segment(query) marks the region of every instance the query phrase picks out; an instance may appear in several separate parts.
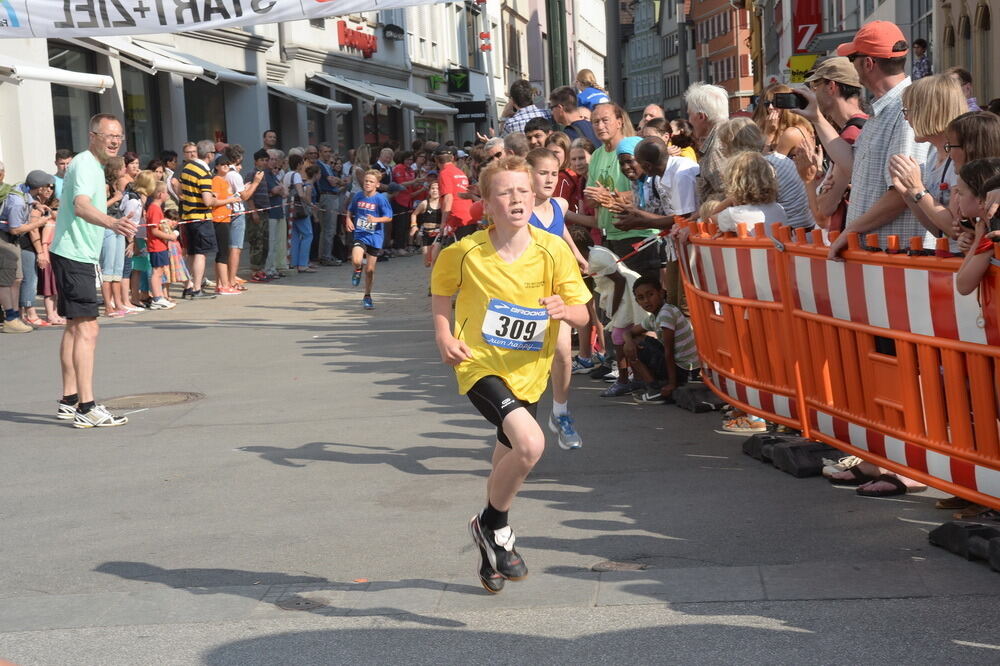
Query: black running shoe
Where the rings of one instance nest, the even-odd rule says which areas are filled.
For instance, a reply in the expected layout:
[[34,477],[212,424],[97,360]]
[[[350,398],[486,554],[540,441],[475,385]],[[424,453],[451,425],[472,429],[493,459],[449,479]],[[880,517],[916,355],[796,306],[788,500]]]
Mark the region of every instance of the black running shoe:
[[470,522],[473,538],[477,545],[484,550],[488,558],[490,566],[505,579],[517,581],[526,577],[528,573],[526,565],[521,557],[514,548],[515,538],[510,525],[495,531],[484,528],[477,514],[474,520]]
[[494,570],[491,564],[486,549],[479,542],[476,536],[478,520],[478,515],[474,515],[470,521],[469,526],[469,531],[480,554],[480,564],[477,572],[482,585],[486,590],[492,594],[496,594],[503,590],[505,583],[505,579],[498,572]]

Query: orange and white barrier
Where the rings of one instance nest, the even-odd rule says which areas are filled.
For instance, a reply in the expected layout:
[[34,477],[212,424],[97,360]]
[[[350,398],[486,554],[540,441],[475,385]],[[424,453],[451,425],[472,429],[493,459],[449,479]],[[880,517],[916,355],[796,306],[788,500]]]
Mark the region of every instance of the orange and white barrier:
[[690,312],[707,384],[725,399],[751,413],[802,430],[805,435],[942,490],[1000,510],[1000,440],[998,390],[1000,383],[1000,322],[995,294],[1000,269],[992,265],[978,293],[964,296],[955,291],[954,278],[962,259],[923,255],[919,250],[921,239],[911,239],[911,252],[899,252],[897,239],[890,239],[889,252],[864,250],[854,234],[841,262],[828,261],[822,231],[792,233],[788,227],[776,228],[774,242],[759,224],[751,236],[746,228],[718,237],[714,227],[690,224],[687,241],[678,244]]

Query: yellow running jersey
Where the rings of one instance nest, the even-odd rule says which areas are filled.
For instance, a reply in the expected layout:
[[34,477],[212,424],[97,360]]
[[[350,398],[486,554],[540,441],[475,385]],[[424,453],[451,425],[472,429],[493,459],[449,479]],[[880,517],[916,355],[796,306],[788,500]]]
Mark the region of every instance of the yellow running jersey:
[[474,233],[442,251],[436,261],[432,275],[432,293],[437,296],[450,296],[458,292],[455,310],[454,335],[469,347],[472,357],[455,367],[460,393],[464,394],[482,377],[495,375],[503,379],[517,398],[530,402],[537,402],[546,388],[555,348],[559,322],[549,318],[538,300],[558,293],[567,305],[585,305],[592,298],[584,283],[576,260],[563,239],[528,226],[533,241],[516,261],[508,263],[498,255],[486,230]]

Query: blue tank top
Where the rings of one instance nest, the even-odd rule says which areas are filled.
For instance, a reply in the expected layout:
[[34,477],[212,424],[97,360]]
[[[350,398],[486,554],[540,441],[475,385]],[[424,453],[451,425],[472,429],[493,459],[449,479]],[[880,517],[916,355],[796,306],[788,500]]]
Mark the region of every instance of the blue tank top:
[[534,212],[532,214],[529,220],[529,224],[540,229],[562,238],[565,227],[563,211],[554,198],[550,198],[549,202],[553,209],[553,217],[551,225],[547,227],[544,226]]

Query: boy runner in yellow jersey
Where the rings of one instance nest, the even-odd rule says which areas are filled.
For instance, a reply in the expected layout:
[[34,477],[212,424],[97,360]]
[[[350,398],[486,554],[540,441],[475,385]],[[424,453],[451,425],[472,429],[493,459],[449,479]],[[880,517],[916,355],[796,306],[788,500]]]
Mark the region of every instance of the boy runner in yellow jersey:
[[[589,320],[586,303],[591,299],[574,258],[564,240],[529,226],[534,200],[531,172],[523,158],[506,157],[482,170],[479,183],[485,208],[494,224],[465,238],[442,251],[432,273],[432,310],[436,339],[443,362],[455,367],[460,390],[497,429],[497,439],[492,458],[492,471],[487,482],[487,504],[482,513],[473,516],[468,527],[480,552],[479,577],[484,587],[493,594],[502,590],[505,580],[519,580],[527,576],[527,567],[514,547],[514,535],[507,521],[508,510],[523,482],[543,453],[545,437],[535,418],[537,403],[546,387],[561,320],[579,327]],[[451,321],[451,297],[457,292],[454,330]]]

